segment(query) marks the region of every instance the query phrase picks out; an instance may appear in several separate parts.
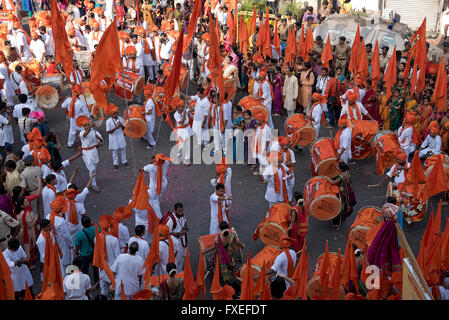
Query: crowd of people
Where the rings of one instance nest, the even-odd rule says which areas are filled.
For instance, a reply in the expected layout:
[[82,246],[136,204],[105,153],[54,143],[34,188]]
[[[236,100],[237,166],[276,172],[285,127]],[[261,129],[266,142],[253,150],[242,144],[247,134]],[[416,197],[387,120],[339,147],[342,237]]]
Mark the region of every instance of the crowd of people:
[[[272,118],[301,116],[306,126],[313,127],[316,139],[323,133],[322,127],[339,130],[333,142],[339,174],[326,180],[337,188],[342,210],[331,221],[331,227],[338,228],[352,213],[357,202],[349,168],[355,164],[352,150],[354,121],[377,121],[379,130],[389,130],[396,135],[399,146],[389,170],[378,186],[389,180],[397,191],[417,169],[415,158],[427,159],[435,156],[447,166],[449,115],[447,108],[447,69],[449,65],[449,43],[444,43],[441,56],[430,55],[422,32],[406,43],[404,51],[365,42],[358,31],[352,45],[343,35],[335,45],[312,33],[317,24],[334,14],[350,14],[350,0],[323,2],[317,13],[308,4],[297,13],[288,12],[284,17],[276,11],[256,11],[246,20],[238,17],[237,1],[214,1],[211,7],[191,1],[146,0],[142,3],[130,1],[59,1],[59,9],[65,18],[65,33],[75,56],[70,74],[55,62],[58,48],[55,44],[56,32],[52,27],[55,1],[42,1],[38,13],[32,0],[19,5],[13,0],[4,0],[1,9],[9,10],[0,57],[1,100],[0,105],[0,140],[3,182],[0,186],[0,245],[12,280],[15,299],[50,299],[87,300],[94,296],[100,299],[196,299],[185,286],[194,286],[204,291],[204,272],[193,279],[186,239],[189,230],[181,203],[176,203],[172,211],[161,213],[161,198],[168,187],[167,172],[172,159],[160,152],[142,169],[130,202],[110,215],[101,215],[96,223],[86,212],[84,203],[90,192],[102,192],[95,178],[99,158],[97,148],[106,141],[96,129],[97,110],[86,98],[87,82],[93,74],[92,62],[105,34],[114,21],[119,31],[119,48],[123,70],[144,82],[142,94],[132,94],[132,100],[140,106],[132,114],[145,120],[147,149],[157,149],[158,137],[153,136],[157,118],[162,117],[176,132],[177,157],[185,166],[190,166],[191,146],[210,151],[210,156],[221,158],[211,184],[216,190],[210,197],[210,234],[217,252],[215,277],[210,291],[215,299],[255,298],[296,299],[308,276],[305,247],[310,212],[302,184],[295,180],[295,153],[303,152],[298,133],[287,131],[279,138]],[[232,212],[232,170],[229,164],[239,157],[266,188],[265,198],[270,213],[284,204],[288,206],[288,235],[279,239],[280,252],[271,265],[264,266],[258,293],[252,295],[242,289],[242,284],[249,275],[236,270],[238,254],[244,247],[228,217]],[[43,75],[58,75],[71,86],[71,94],[60,101],[69,121],[67,144],[62,147],[45,116],[50,110],[40,104],[29,70],[29,60],[36,61]],[[398,243],[388,248],[374,235],[372,250],[393,250],[393,261],[383,261],[388,267],[382,291],[358,290],[367,258],[375,256],[363,248],[346,246],[345,261],[353,254],[359,277],[345,280],[347,299],[398,299],[402,289],[391,267],[400,264]],[[120,107],[108,101],[105,126],[114,170],[119,170],[119,151],[122,167],[130,166],[126,157],[126,119],[118,115]],[[391,231],[390,223],[408,221],[399,198],[389,197],[381,212],[384,222],[380,233]],[[78,167],[68,181],[64,171],[78,156],[82,158],[90,178],[84,188],[74,183]],[[183,52],[178,94],[167,104],[165,99],[179,49]],[[449,299],[447,269],[443,262],[438,280],[428,282],[441,299]],[[37,268],[41,270],[42,290],[35,288],[31,271]],[[428,196],[444,192],[447,205],[447,178],[445,174],[438,177],[444,186]],[[76,146],[79,137],[79,152],[64,161],[63,152]],[[133,216],[135,220],[134,236],[122,222]],[[236,99],[236,92],[255,102],[252,106]],[[27,31],[19,10],[29,12]],[[106,93],[113,89],[105,78],[100,87]],[[0,264],[3,281],[9,272]],[[17,125],[20,135],[16,140],[12,130]],[[178,45],[181,33],[187,43]],[[314,299],[325,299],[329,296],[308,296]],[[71,286],[75,278],[80,287]]]

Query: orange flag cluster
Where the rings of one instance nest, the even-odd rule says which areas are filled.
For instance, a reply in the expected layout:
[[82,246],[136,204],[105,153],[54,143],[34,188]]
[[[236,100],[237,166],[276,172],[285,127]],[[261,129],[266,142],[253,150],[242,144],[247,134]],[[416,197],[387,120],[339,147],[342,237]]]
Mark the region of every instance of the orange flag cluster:
[[[412,46],[408,59],[414,58],[414,63],[412,72],[411,83],[411,94],[414,95],[415,91],[420,92],[425,88],[425,70],[427,62],[427,58],[426,39],[425,37],[426,33],[426,19],[425,17],[420,27],[411,39],[410,41],[412,44],[414,40],[417,39],[416,43]],[[419,69],[419,79],[418,76],[418,67]],[[407,61],[407,64],[410,65],[410,62]],[[408,70],[406,70],[408,77]]]
[[191,16],[190,14],[189,22],[186,29],[187,36],[186,37],[183,44],[183,48],[182,52],[183,54],[187,51],[188,47],[192,40],[195,32],[195,30],[197,23],[198,18],[201,16],[202,5],[202,1],[200,0],[195,0],[195,2],[193,10]]
[[211,15],[209,13],[209,15],[210,44],[209,59],[207,63],[207,66],[211,73],[211,77],[212,83],[216,83],[218,90],[220,94],[220,102],[224,102],[224,93],[225,91],[223,74],[221,69],[222,63],[222,58],[220,54],[218,35],[216,31],[216,24],[218,27],[218,23],[214,22]]

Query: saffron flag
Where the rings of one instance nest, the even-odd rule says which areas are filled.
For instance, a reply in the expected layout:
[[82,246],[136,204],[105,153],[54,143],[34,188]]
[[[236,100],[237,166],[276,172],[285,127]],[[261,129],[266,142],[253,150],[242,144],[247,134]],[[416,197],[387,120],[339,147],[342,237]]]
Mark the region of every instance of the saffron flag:
[[200,0],[195,0],[195,2],[193,10],[190,16],[188,26],[187,24],[186,32],[187,34],[183,44],[183,51],[182,49],[183,54],[187,51],[188,47],[192,40],[194,35],[196,26],[198,21],[197,21],[201,14],[202,1]]

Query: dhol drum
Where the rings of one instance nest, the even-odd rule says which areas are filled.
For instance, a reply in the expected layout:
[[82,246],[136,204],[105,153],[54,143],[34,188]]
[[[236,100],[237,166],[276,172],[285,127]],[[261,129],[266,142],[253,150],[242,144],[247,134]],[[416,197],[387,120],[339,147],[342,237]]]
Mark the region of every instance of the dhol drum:
[[[320,275],[322,271],[322,266],[324,258],[324,254],[321,254],[318,258],[313,268],[312,276],[307,285],[307,293],[310,299],[313,300],[318,299],[315,297],[322,295],[326,293],[326,289],[320,285]],[[329,278],[329,283],[332,283],[332,280],[335,275],[335,271],[338,257],[338,253],[329,252],[330,267]],[[345,295],[344,288],[343,286],[340,286],[340,292],[338,296],[338,300],[343,300]],[[333,288],[329,288],[329,294],[332,296]]]
[[43,73],[41,80],[42,87],[43,86],[50,86],[60,91],[63,89],[63,76],[60,74],[55,74]]
[[305,207],[309,214],[315,217],[316,219],[324,221],[330,220],[336,217],[340,213],[342,206],[341,201],[339,198],[339,189],[338,185],[332,185],[329,181],[329,177],[320,176],[311,178],[307,181],[304,187],[304,197]]
[[369,231],[383,220],[380,208],[375,206],[366,206],[361,209],[357,214],[356,218],[349,230],[349,237],[352,243],[362,250],[366,244],[366,236]]
[[144,78],[140,75],[132,72],[124,71],[123,73],[119,73],[116,78],[116,81],[114,86],[115,94],[120,97],[129,101],[131,101],[134,96],[139,96],[143,90],[145,85]]
[[90,63],[89,63],[91,55],[91,51],[86,50],[82,50],[80,51],[74,51],[74,60],[78,62],[79,67],[84,71],[88,71],[90,67]]
[[297,113],[290,116],[285,120],[284,127],[287,135],[292,135],[291,142],[291,146],[298,145],[296,146],[304,147],[310,145],[314,141],[316,137],[316,133],[315,128],[306,121],[304,115]]
[[382,130],[377,133],[373,136],[371,140],[371,144],[375,159],[377,164],[376,173],[383,176],[385,169],[390,169],[396,162],[396,155],[397,151],[401,149],[399,144],[397,135],[393,132],[388,130]]
[[[267,270],[272,266],[277,256],[283,252],[280,248],[273,246],[266,246],[251,259],[251,263],[252,271],[254,279],[258,279],[262,270],[264,264]],[[246,263],[242,265],[238,272],[240,278],[243,278],[247,267]]]
[[41,86],[35,91],[36,102],[41,108],[46,109],[53,109],[57,104],[59,100],[59,94],[57,90],[53,87],[49,86]]
[[340,171],[338,167],[338,162],[337,158],[338,154],[334,147],[334,143],[332,139],[327,137],[323,137],[318,139],[312,144],[310,149],[311,161],[311,169],[312,177],[318,175],[322,176],[326,176],[332,178],[338,175]]
[[364,159],[368,157],[372,154],[372,149],[370,144],[372,137],[376,134],[378,127],[378,122],[370,120],[352,120],[351,122],[353,123],[352,132],[351,150],[353,159]]
[[289,204],[281,203],[277,203],[272,206],[267,213],[266,216],[259,225],[253,235],[253,240],[257,240],[260,236],[261,241],[266,245],[270,245],[278,247],[280,246],[280,238],[288,235],[288,227],[290,222],[289,219],[291,206]]
[[409,185],[402,189],[401,192],[399,190],[403,187],[400,184],[397,189],[390,186],[387,191],[387,196],[391,196],[395,197],[398,203],[401,207],[404,215],[404,220],[410,224],[413,222],[417,222],[421,221],[424,217],[427,211],[428,201],[423,202],[421,196],[425,188],[425,184],[419,184],[418,187],[417,197],[414,197],[414,185]]
[[125,135],[134,138],[140,138],[144,136],[147,130],[147,126],[146,122],[145,117],[140,106],[138,105],[131,105],[129,108],[129,119],[128,117],[128,113],[125,109],[124,114],[125,127],[124,131]]
[[100,128],[102,125],[105,117],[104,116],[104,112],[102,107],[101,109],[101,106],[95,103],[94,105],[93,103],[91,110],[90,110],[92,117],[96,120],[94,121],[96,129],[97,128]]
[[[205,270],[213,270],[215,266],[216,260],[215,262],[216,256],[216,249],[214,241],[214,238],[221,234],[217,233],[217,234],[206,235],[198,237],[197,240],[198,247],[202,254],[203,253]],[[237,263],[241,263],[242,259],[242,250],[239,248],[238,250],[234,250],[234,258]],[[234,228],[231,229],[235,232]]]
[[259,99],[252,95],[248,95],[239,100],[238,105],[245,109],[246,110],[251,109],[249,108],[256,105],[260,105],[261,103]]

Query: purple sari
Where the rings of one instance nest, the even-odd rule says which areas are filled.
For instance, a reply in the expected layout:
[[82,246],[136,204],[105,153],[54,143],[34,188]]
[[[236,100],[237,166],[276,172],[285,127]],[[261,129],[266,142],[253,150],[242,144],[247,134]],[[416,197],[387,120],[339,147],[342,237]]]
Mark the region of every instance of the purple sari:
[[401,261],[398,243],[398,237],[394,221],[385,221],[383,225],[376,235],[368,251],[367,258],[367,262],[371,265],[376,265],[383,271],[395,272],[401,270]]
[[274,96],[273,101],[273,105],[272,105],[275,112],[279,114],[281,111],[283,106],[282,101],[282,93],[284,80],[280,74],[278,74],[274,80],[273,83],[273,92]]

